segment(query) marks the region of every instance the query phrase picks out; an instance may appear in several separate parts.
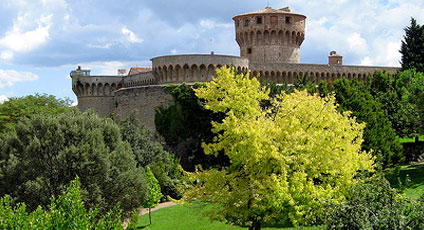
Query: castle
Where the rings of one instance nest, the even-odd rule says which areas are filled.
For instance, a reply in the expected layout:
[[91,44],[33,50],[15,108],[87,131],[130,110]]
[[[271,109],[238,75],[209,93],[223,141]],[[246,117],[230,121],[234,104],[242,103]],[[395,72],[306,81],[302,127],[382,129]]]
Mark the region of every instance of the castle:
[[78,99],[78,108],[83,111],[92,108],[103,116],[108,116],[112,113],[123,116],[127,116],[134,110],[138,110],[142,121],[146,126],[154,130],[154,114],[157,107],[171,103],[173,98],[162,90],[166,85],[172,83],[177,84],[210,81],[215,74],[215,69],[224,66],[232,66],[243,72],[250,70],[252,75],[279,84],[293,84],[296,75],[309,74],[317,83],[321,80],[331,81],[342,77],[350,79],[355,78],[363,80],[369,75],[373,75],[376,70],[382,70],[395,74],[399,68],[391,67],[361,66],[347,66],[342,64],[342,57],[334,51],[330,52],[328,64],[300,64],[300,47],[305,38],[305,24],[306,16],[291,12],[289,8],[275,9],[267,6],[265,9],[238,15],[233,18],[235,26],[236,40],[240,48],[240,56],[216,55],[212,52],[210,55],[196,54],[163,56],[151,58],[152,68],[131,68],[128,74],[123,70],[118,70],[118,76],[96,76],[90,75],[90,70],[84,70],[79,67],[70,74],[72,81],[72,89]]

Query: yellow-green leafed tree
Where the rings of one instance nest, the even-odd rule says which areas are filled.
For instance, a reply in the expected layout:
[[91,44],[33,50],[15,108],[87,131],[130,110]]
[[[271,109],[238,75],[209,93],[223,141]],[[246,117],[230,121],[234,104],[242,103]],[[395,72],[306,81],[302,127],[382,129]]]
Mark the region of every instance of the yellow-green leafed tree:
[[227,117],[221,122],[213,123],[213,131],[218,135],[213,144],[203,144],[206,154],[216,154],[223,150],[231,160],[231,166],[204,171],[200,168],[191,175],[193,180],[199,181],[185,194],[188,200],[202,200],[214,204],[213,210],[209,213],[212,218],[238,225],[247,225],[252,229],[260,229],[263,223],[286,223],[301,224],[304,217],[308,215],[308,210],[318,205],[318,201],[323,199],[342,200],[345,189],[355,182],[354,177],[359,170],[373,170],[373,159],[369,153],[361,151],[362,136],[364,124],[359,124],[347,114],[337,113],[334,97],[321,98],[297,91],[289,95],[282,94],[273,99],[271,109],[264,111],[260,105],[260,101],[268,98],[268,93],[255,78],[250,79],[248,75],[238,74],[227,68],[217,69],[218,77],[207,83],[205,88],[196,89],[196,95],[204,101],[206,108],[216,112],[225,112]]

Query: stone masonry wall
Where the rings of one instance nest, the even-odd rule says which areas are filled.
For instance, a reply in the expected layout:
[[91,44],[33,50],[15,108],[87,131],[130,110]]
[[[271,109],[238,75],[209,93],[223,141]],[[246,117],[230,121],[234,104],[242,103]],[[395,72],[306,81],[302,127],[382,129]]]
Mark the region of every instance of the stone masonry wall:
[[141,120],[143,124],[153,131],[155,130],[154,119],[155,113],[155,109],[160,106],[164,106],[168,105],[173,102],[172,96],[164,92],[165,86],[139,86],[141,87],[124,88],[119,90],[115,92],[115,103],[114,113],[119,116],[125,117],[129,115],[132,111],[137,110]]

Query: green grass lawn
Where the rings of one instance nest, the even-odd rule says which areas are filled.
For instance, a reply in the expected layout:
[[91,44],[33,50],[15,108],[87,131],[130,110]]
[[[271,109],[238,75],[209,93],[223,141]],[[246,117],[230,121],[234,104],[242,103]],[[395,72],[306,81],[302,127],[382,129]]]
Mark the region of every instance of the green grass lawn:
[[[415,199],[419,198],[424,192],[424,163],[419,164],[402,166],[398,172],[394,169],[389,169],[386,173],[386,178],[391,182],[391,186],[403,190],[407,196]],[[399,180],[402,185],[400,186]]]
[[[399,138],[399,141],[402,143],[411,143],[415,142],[415,138],[413,137],[402,137],[404,138]],[[424,136],[419,136],[419,141],[424,141]]]
[[[149,221],[148,214],[140,217],[138,221],[138,229],[153,230],[165,230],[169,229],[176,230],[232,230],[247,229],[248,227],[233,226],[217,221],[211,222],[208,218],[203,216],[203,211],[211,207],[210,205],[206,205],[201,203],[197,203],[189,205],[187,204],[182,205],[178,205],[158,210],[152,213],[152,225],[149,225]],[[265,227],[264,229],[273,230],[282,229],[287,230],[296,228],[271,228]],[[309,227],[307,228],[300,228],[303,229],[321,229],[317,227]]]
[[[203,215],[204,210],[212,207],[199,202],[199,203],[179,205],[161,209],[152,213],[152,225],[149,225],[149,220],[148,215],[141,216],[138,221],[138,229],[153,230],[160,230],[164,229],[181,230],[230,230],[247,229],[247,227],[233,226],[218,221],[212,222]],[[424,163],[419,164],[403,166],[397,171],[394,169],[388,169],[385,174],[387,179],[391,182],[392,187],[399,188],[399,180],[403,184],[401,189],[410,197],[415,199],[420,197],[424,192]],[[267,227],[262,229],[274,230],[281,229],[287,230],[296,228]],[[301,229],[322,229],[322,227],[307,227]],[[406,178],[409,178],[410,182],[408,184]]]

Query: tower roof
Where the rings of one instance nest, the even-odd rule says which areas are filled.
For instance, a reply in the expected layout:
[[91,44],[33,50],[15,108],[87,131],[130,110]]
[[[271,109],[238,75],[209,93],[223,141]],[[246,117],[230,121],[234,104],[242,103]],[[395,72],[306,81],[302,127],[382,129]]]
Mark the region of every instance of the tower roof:
[[290,8],[288,7],[283,8],[279,9],[274,9],[270,7],[266,7],[266,8],[259,10],[247,13],[237,15],[232,18],[234,19],[238,17],[251,15],[255,15],[272,14],[278,14],[291,15],[295,15],[302,16],[306,18],[306,16],[300,14],[292,13],[290,12]]

